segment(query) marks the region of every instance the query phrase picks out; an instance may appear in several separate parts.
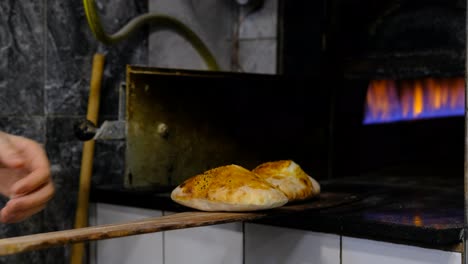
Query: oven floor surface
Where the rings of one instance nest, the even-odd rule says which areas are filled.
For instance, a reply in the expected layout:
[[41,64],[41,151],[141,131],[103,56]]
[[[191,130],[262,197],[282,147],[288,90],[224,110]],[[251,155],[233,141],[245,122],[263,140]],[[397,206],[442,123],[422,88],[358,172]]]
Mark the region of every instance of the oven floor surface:
[[[317,210],[305,210],[289,215],[257,220],[253,222],[305,230],[337,234],[399,243],[419,245],[432,248],[452,249],[460,246],[464,220],[464,207],[463,184],[445,179],[406,179],[402,180],[397,177],[388,177],[376,183],[365,177],[359,178],[347,178],[330,181],[322,181],[322,194],[348,194],[360,197],[351,203],[343,203]],[[94,202],[99,202],[161,210],[180,212],[194,210],[177,204],[170,199],[170,189],[127,189],[120,186],[107,186],[103,185],[94,187],[90,198]]]

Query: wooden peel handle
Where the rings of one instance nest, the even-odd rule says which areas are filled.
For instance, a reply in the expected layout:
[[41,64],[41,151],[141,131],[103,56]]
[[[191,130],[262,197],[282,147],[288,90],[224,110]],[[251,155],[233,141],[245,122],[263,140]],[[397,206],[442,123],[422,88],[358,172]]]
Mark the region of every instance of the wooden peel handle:
[[[115,238],[149,233],[209,225],[226,223],[247,220],[252,220],[260,218],[265,214],[257,213],[227,213],[185,212],[166,216],[143,219],[130,222],[88,227],[76,229],[37,234],[10,238],[0,239],[0,256],[15,254],[57,246],[76,243],[72,246],[84,244],[82,242]],[[73,261],[81,262],[81,259],[73,259]],[[81,257],[78,255],[72,255],[76,257]]]
[[284,206],[276,209],[254,212],[202,212],[198,211],[184,212],[158,217],[149,218],[128,222],[119,223],[66,230],[0,239],[0,256],[15,254],[69,244],[83,244],[83,242],[101,240],[165,231],[228,223],[232,222],[249,221],[263,219],[268,217],[285,216],[308,211],[312,211],[344,205],[358,201],[365,197],[352,194],[340,193],[321,193],[320,197],[305,203]]

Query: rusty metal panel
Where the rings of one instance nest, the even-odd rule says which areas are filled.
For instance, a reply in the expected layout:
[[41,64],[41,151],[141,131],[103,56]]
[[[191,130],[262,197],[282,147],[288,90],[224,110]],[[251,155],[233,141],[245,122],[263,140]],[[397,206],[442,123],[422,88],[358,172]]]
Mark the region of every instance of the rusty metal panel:
[[311,141],[316,136],[310,129],[317,131],[318,122],[310,126],[308,111],[313,109],[305,96],[305,92],[301,81],[287,81],[276,75],[270,75],[165,69],[134,66],[128,66],[127,71],[126,119],[127,123],[126,165],[125,186],[130,187],[172,187],[189,177],[214,167],[234,163],[250,169],[262,162],[277,159],[294,159],[307,169],[308,165],[314,166],[315,149]]

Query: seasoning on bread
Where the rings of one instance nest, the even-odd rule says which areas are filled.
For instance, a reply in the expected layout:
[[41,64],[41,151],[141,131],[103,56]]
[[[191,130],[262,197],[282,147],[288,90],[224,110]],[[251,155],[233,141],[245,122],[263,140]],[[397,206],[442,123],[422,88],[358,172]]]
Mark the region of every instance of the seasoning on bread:
[[192,177],[186,180],[172,191],[171,195],[171,199],[176,202],[185,206],[204,211],[249,211],[269,209],[279,207],[287,203],[288,199],[285,194],[250,171],[240,166],[234,164],[219,167],[208,170],[201,174]]
[[261,164],[252,170],[252,171],[271,184],[282,191],[288,198],[289,202],[300,201],[306,200],[312,198],[320,193],[320,186],[318,182],[307,174],[302,169],[298,164],[291,160],[279,160],[277,161],[272,161]]

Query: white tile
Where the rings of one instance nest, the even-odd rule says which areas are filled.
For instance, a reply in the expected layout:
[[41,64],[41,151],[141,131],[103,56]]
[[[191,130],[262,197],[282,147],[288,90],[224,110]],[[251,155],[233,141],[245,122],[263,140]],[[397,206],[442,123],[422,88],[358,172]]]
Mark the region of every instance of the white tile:
[[340,237],[337,235],[312,232],[308,231],[285,228],[254,224],[245,224],[245,264],[340,264]]
[[375,263],[382,264],[455,264],[461,264],[461,253],[429,249],[411,246],[369,240],[345,237],[343,237],[342,252],[343,264],[371,264]]
[[[232,33],[233,10],[231,1],[206,0],[200,1],[172,0],[149,0],[149,8],[151,12],[170,16],[185,24],[203,41],[213,55],[215,56],[218,63],[223,70],[228,70],[230,66],[230,56],[231,46],[229,40]],[[186,69],[206,69],[206,65],[199,55],[187,40],[183,38],[179,34],[168,27],[158,27],[158,30],[152,30],[150,34],[149,43],[149,62],[150,66]]]
[[276,38],[277,36],[278,8],[278,0],[265,0],[262,8],[253,13],[248,14],[246,13],[250,11],[250,7],[241,8],[240,18],[245,17],[241,21],[239,33],[239,37],[243,39]]
[[254,73],[271,74],[275,74],[277,71],[277,43],[275,39],[264,39],[260,40],[240,40],[239,57],[239,61],[241,68],[242,72]]
[[[97,204],[95,203],[90,203],[89,205],[88,226],[93,226],[97,225]],[[90,241],[89,244],[89,263],[92,264],[97,264],[97,254],[96,250],[97,246],[97,241]]]
[[[179,264],[183,263],[198,264],[243,264],[243,234],[242,223],[229,223],[217,225],[191,228],[178,230],[173,230],[164,232],[164,255],[165,259],[164,264]],[[166,214],[172,214],[164,212]]]
[[[96,248],[96,256],[97,264],[113,264],[117,263],[122,264],[132,264],[136,263],[141,264],[163,264],[163,236],[161,231],[156,233],[145,234],[98,241]],[[96,224],[100,225],[125,222],[153,217],[163,216],[161,211],[114,205],[99,203],[96,210]]]

